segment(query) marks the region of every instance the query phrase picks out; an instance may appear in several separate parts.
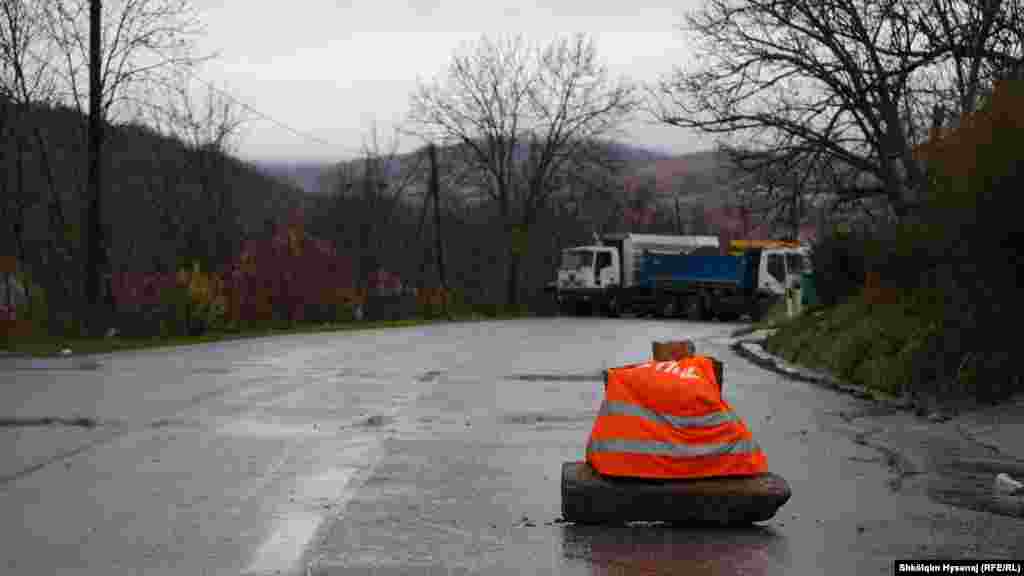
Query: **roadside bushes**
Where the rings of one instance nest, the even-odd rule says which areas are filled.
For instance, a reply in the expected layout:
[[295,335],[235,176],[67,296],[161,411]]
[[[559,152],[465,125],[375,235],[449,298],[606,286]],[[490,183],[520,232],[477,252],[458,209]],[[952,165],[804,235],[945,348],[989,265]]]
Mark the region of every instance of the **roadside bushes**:
[[202,271],[196,261],[191,269],[182,269],[175,273],[118,273],[113,276],[111,287],[118,312],[116,325],[121,334],[131,337],[164,337],[201,334],[211,329],[224,327],[225,299],[223,281],[219,275]]
[[[339,320],[349,315],[353,306],[365,302],[365,295],[355,291],[351,259],[338,254],[332,243],[305,234],[302,212],[295,212],[286,226],[278,227],[270,239],[246,241],[239,256],[231,263],[225,282],[228,298],[226,314],[230,321],[239,325],[254,325],[270,323],[292,324],[300,322],[329,320],[332,316]],[[310,311],[314,317],[307,319],[306,313]]]
[[873,306],[861,296],[856,296],[833,308],[807,314],[793,321],[780,326],[778,332],[767,340],[765,347],[789,361],[828,371],[845,381],[862,385],[894,395],[902,394],[921,383],[912,378],[928,338],[939,331],[935,323],[915,310],[915,301],[906,294],[895,305]]
[[814,245],[811,251],[811,257],[815,286],[819,300],[825,306],[834,306],[857,294],[863,285],[866,275],[866,258],[864,242],[860,234],[836,229]]
[[[788,358],[814,358],[845,380],[896,393],[905,393],[927,405],[934,401],[969,399],[995,402],[1024,391],[1020,378],[1024,368],[1011,331],[1018,328],[1013,320],[1024,316],[1019,294],[1019,254],[1023,246],[1016,201],[1024,182],[1024,149],[1018,145],[1024,137],[1024,81],[998,83],[990,100],[976,113],[961,119],[958,128],[941,135],[917,151],[929,170],[930,184],[921,204],[902,222],[879,227],[869,236],[833,234],[816,246],[812,256],[821,299],[832,307],[822,318],[802,319],[784,326],[767,345]],[[794,344],[813,347],[814,351],[794,351]]]
[[933,184],[917,222],[922,239],[917,252],[929,266],[922,276],[922,284],[943,291],[942,331],[924,344],[916,371],[922,388],[930,375],[940,395],[968,395],[984,401],[997,401],[1020,389],[1021,360],[1012,348],[1016,347],[1007,322],[1024,314],[1020,304],[1018,262],[1022,241],[1017,207],[1019,192],[1024,183],[1024,151],[1019,144],[1024,136],[1024,81],[998,82],[989,101],[976,113],[962,120],[958,129],[935,140],[922,152],[929,165]]

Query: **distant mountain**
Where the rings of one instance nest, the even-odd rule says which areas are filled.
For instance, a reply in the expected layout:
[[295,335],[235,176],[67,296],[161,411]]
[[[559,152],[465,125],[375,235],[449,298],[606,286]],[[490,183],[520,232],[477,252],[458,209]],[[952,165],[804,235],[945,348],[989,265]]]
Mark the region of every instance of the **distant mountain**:
[[729,161],[724,154],[711,150],[660,158],[638,165],[628,180],[633,186],[646,182],[653,182],[655,201],[662,204],[674,203],[677,197],[681,204],[701,204],[708,208],[718,207],[727,202],[730,191],[734,184]]
[[283,160],[253,160],[249,162],[258,170],[266,175],[283,182],[298,186],[308,194],[320,194],[320,180],[323,174],[336,164],[331,162],[310,160],[289,161]]
[[670,159],[672,155],[664,152],[651,149],[618,142],[613,142],[609,145],[615,153],[618,159],[633,163],[642,163]]
[[[332,169],[341,164],[349,164],[360,161],[360,159],[338,162],[332,162],[313,160],[280,160],[268,159],[251,161],[252,165],[265,174],[280,181],[298,186],[308,194],[326,194],[327,190],[322,190],[322,178]],[[672,155],[659,151],[620,142],[612,142],[610,146],[616,159],[638,167],[654,162],[671,160]],[[397,157],[398,163],[408,159],[412,153]],[[388,168],[398,169],[396,165]],[[525,148],[521,154],[525,157]]]

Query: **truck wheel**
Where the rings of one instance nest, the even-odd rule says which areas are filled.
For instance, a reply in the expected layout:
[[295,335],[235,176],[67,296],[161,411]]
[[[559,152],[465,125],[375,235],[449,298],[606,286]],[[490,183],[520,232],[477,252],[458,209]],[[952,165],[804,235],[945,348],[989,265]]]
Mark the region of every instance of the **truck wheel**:
[[676,298],[671,295],[666,294],[658,295],[655,311],[656,309],[656,316],[663,318],[671,318],[677,315],[678,308]]
[[724,322],[735,322],[740,318],[740,314],[739,314],[734,311],[730,310],[730,311],[720,313],[719,318]]
[[749,312],[752,322],[756,323],[760,321],[763,314],[761,305],[758,301],[754,301],[750,306],[750,310]]
[[564,301],[559,302],[559,311],[562,316],[573,316],[576,310],[575,306],[573,302],[566,300],[562,300]]
[[603,308],[605,316],[612,318],[617,318],[620,314],[619,304],[617,296],[611,295],[605,299]]
[[706,313],[704,306],[703,298],[699,295],[693,295],[687,298],[687,318],[692,321],[700,321],[704,320]]

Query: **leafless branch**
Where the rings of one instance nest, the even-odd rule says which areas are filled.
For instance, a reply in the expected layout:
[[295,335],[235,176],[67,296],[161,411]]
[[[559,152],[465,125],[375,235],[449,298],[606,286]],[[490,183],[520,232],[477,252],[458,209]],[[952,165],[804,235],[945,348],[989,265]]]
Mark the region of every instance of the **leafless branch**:
[[792,166],[794,160],[816,166],[816,171],[841,170],[870,175],[898,214],[903,214],[926,184],[926,176],[913,151],[929,137],[927,128],[936,107],[945,106],[958,113],[972,112],[982,91],[1005,65],[1006,59],[1021,58],[1021,34],[1012,28],[1019,19],[1019,3],[1000,0],[884,0],[875,3],[856,0],[707,0],[703,8],[690,16],[685,29],[696,41],[698,65],[677,71],[650,89],[652,114],[665,123],[716,135],[723,147],[763,153],[759,168]]

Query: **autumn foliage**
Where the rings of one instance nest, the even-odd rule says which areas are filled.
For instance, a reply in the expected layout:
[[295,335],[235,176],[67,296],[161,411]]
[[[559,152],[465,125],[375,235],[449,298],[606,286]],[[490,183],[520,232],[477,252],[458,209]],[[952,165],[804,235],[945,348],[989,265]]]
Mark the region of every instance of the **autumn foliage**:
[[[285,225],[277,226],[270,238],[250,240],[244,243],[241,251],[220,273],[201,270],[198,263],[172,274],[119,273],[114,275],[112,290],[118,310],[141,314],[155,308],[172,310],[169,316],[188,332],[201,332],[213,327],[250,325],[276,321],[293,323],[308,320],[338,319],[339,310],[360,303],[365,297],[354,288],[351,259],[338,255],[332,243],[305,234],[302,212],[293,212]],[[166,321],[169,314],[164,314],[160,319]]]
[[[908,390],[914,394],[947,398],[964,396],[993,401],[1023,390],[1020,361],[1006,330],[1008,321],[1024,316],[1020,305],[1017,263],[1021,240],[1017,202],[1024,176],[1024,88],[1019,80],[997,83],[991,95],[975,113],[963,116],[956,127],[935,133],[930,141],[915,152],[930,174],[929,186],[914,214],[895,225],[882,226],[857,241],[857,249],[845,251],[865,263],[865,275],[857,277],[862,284],[860,305],[867,305],[863,347],[870,358],[861,363],[881,374],[905,376],[894,388]],[[816,275],[833,269],[848,272],[850,259],[815,263]],[[890,345],[877,344],[880,334],[904,334]],[[842,354],[854,354],[854,343],[844,341]]]

